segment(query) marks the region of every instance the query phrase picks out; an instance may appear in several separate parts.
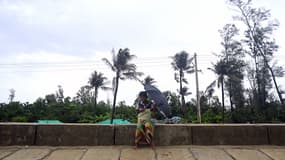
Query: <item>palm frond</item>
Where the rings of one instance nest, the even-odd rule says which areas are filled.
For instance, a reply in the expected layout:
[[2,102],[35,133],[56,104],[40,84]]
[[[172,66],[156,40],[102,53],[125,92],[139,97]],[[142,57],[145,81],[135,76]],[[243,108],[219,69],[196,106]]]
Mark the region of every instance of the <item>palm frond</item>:
[[191,57],[191,58],[187,60],[189,64],[193,62],[192,61],[194,60],[194,57]]
[[209,70],[215,73],[216,73],[215,69],[211,68],[206,68]]
[[206,92],[211,89],[215,87],[213,86],[216,86],[217,81],[215,79],[213,82],[212,81],[208,87],[207,85],[206,91],[204,92]]
[[174,77],[175,80],[178,84],[179,82],[179,78],[178,73],[175,72]]
[[107,59],[106,58],[102,58],[102,62],[103,60],[112,70],[113,71],[115,72],[116,70],[115,66]]
[[135,64],[126,64],[122,66],[121,65],[121,70],[124,71],[135,71],[137,67],[136,66]]
[[182,81],[187,84],[188,84],[188,82],[186,78],[183,78]]
[[193,69],[189,70],[185,73],[191,74],[196,72],[195,71],[194,69]]
[[193,93],[189,92],[188,91],[189,88],[185,86],[184,86],[180,92],[180,94],[186,96],[191,94]]
[[114,88],[108,87],[101,87],[102,90],[112,90]]
[[132,79],[136,80],[139,79],[137,78],[143,75],[143,73],[141,72],[128,71],[130,72],[126,72],[122,73],[124,78],[127,79],[131,79],[134,80]]
[[114,77],[112,81],[112,87],[113,93],[114,93],[116,86],[116,77]]

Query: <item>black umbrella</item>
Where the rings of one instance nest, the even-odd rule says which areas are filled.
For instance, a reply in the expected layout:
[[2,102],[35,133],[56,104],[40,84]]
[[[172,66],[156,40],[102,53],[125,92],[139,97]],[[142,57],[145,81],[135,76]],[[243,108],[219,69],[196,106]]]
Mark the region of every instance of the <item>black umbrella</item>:
[[149,94],[150,98],[155,102],[158,107],[160,111],[164,116],[166,119],[169,114],[169,109],[166,97],[161,93],[159,89],[158,89],[154,86],[147,84],[145,85],[144,86],[145,91]]

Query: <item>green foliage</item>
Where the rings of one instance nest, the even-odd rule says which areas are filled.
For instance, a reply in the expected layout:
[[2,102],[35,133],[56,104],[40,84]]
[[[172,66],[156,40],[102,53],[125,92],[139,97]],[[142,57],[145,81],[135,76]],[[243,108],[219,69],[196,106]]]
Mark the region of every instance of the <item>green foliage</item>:
[[[65,123],[96,123],[110,118],[111,106],[103,102],[99,102],[96,107],[96,114],[94,115],[92,103],[85,104],[81,104],[73,101],[69,102],[68,101],[57,103],[49,103],[44,99],[40,98],[32,104],[27,103],[13,102],[6,104],[0,104],[0,122],[35,122],[40,119],[54,119],[59,120]],[[225,123],[280,123],[285,122],[285,105],[282,105],[277,102],[273,101],[266,104],[264,108],[259,109],[254,106],[248,105],[234,109],[234,111],[225,110]],[[183,113],[179,106],[179,97],[175,93],[167,92],[163,92],[168,94],[168,100],[171,112],[170,117],[175,116],[183,117],[181,123],[198,123],[197,118],[197,110],[194,101],[186,103],[187,109],[187,114],[183,114]],[[201,105],[202,123],[222,123],[222,108],[218,98],[212,96],[210,105],[208,99],[206,98]],[[137,116],[135,111],[135,107],[126,105],[124,102],[120,102],[116,109],[116,114],[115,118],[119,118],[128,120],[134,123],[137,121]],[[163,119],[162,115],[156,111],[152,116],[157,119]]]
[[221,123],[222,121],[222,114],[220,113],[217,114],[213,112],[213,110],[209,108],[202,116],[203,117],[202,120],[203,123]]
[[130,121],[134,123],[136,123],[137,119],[136,111],[135,107],[131,106],[124,105],[126,104],[124,102],[120,102],[118,108],[117,106],[116,111],[115,118],[124,119]]
[[95,123],[96,122],[96,118],[91,114],[93,113],[84,112],[86,113],[83,113],[80,117],[79,121],[77,122],[82,123]]
[[15,122],[27,122],[27,117],[23,116],[16,116],[12,118],[12,121]]

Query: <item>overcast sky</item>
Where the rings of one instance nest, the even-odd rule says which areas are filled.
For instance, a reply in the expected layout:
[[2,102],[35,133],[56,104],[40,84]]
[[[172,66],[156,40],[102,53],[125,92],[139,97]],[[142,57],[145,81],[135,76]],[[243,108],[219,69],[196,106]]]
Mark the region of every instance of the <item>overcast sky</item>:
[[[112,48],[116,49],[129,47],[131,54],[138,56],[133,62],[137,64],[138,70],[154,78],[157,82],[157,86],[163,91],[167,90],[176,91],[178,85],[175,81],[169,57],[183,50],[187,51],[191,56],[196,52],[198,56],[198,64],[203,73],[199,75],[200,90],[204,90],[208,84],[216,78],[214,74],[206,70],[216,58],[211,54],[221,52],[220,38],[218,30],[228,23],[233,23],[232,16],[236,14],[224,0],[137,0],[25,0],[0,0],[0,83],[0,102],[8,102],[9,89],[15,88],[15,100],[34,102],[39,97],[43,97],[47,94],[55,93],[59,84],[63,87],[65,96],[74,97],[81,86],[86,85],[91,74],[95,70],[101,72],[111,80],[114,74],[101,60],[103,57],[110,58]],[[284,55],[285,39],[285,17],[284,10],[285,2],[281,0],[254,0],[254,6],[271,9],[272,17],[278,19],[281,27],[275,32],[275,37],[280,47],[276,57],[281,65],[285,65]],[[137,82],[127,80],[120,83],[117,101],[126,101],[128,105],[134,101],[136,94],[144,88]],[[195,97],[194,75],[189,75],[187,79],[191,82],[188,86],[193,93],[188,99]],[[112,92],[101,91],[98,99],[106,101],[108,96],[112,101]],[[280,83],[285,87],[284,79],[279,79]]]

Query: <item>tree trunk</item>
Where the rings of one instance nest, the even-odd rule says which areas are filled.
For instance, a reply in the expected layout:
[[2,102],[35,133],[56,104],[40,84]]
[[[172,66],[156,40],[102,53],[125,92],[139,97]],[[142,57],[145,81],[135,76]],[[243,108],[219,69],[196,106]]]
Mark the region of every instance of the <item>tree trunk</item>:
[[257,94],[258,98],[257,96],[258,99],[257,104],[257,108],[260,109],[262,105],[262,99],[261,92],[261,88],[260,75],[258,67],[257,57],[256,56],[254,57],[255,63],[255,68],[256,76],[257,90]]
[[222,121],[224,124],[224,112],[225,108],[224,103],[224,79],[223,76],[221,82],[222,96]]
[[233,90],[231,79],[229,79],[229,87],[230,85],[229,92],[229,98],[230,102],[231,114],[233,111],[233,107],[232,96],[233,98],[232,92],[232,88]]
[[116,77],[116,81],[114,95],[113,104],[112,108],[111,119],[110,124],[113,124],[113,122],[115,110],[116,101],[118,88],[119,84],[119,74],[117,71]]
[[94,96],[94,116],[96,113],[97,99],[98,95],[98,88],[95,87]]
[[268,67],[268,68],[272,76],[272,77],[276,90],[281,103],[282,104],[284,104],[284,99],[283,101],[282,93],[280,91],[276,81],[276,78],[273,71],[271,67],[270,68],[268,64],[267,63]]
[[182,76],[183,72],[181,69],[179,73],[180,81],[180,88],[181,102],[181,108],[183,112],[184,115],[186,111],[185,108],[185,101],[184,96],[182,92],[183,87],[182,84]]
[[98,91],[98,90],[99,89],[95,88],[94,95],[94,104],[96,107],[97,103]]

